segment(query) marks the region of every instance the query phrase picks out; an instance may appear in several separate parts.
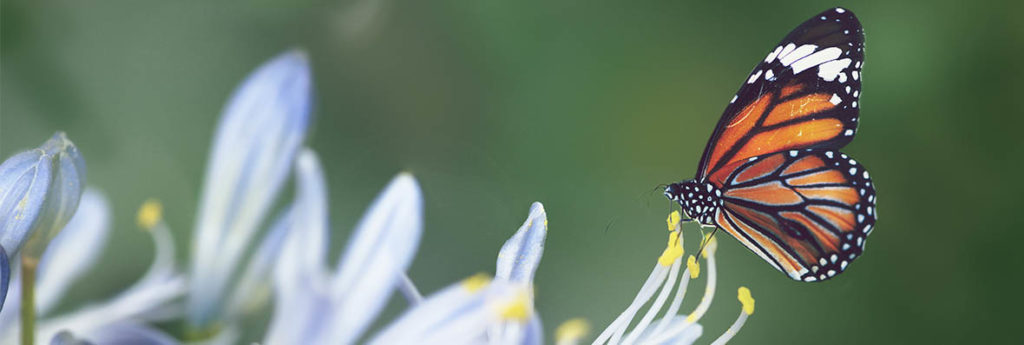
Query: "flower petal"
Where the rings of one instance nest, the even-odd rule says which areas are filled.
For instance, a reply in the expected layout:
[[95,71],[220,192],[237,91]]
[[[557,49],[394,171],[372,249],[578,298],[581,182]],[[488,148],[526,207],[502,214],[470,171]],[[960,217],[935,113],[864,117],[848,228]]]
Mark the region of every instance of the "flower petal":
[[44,315],[59,302],[60,298],[75,280],[87,272],[93,265],[105,246],[109,231],[110,212],[108,203],[104,195],[95,189],[87,188],[83,194],[77,211],[65,228],[49,244],[40,262],[37,274],[36,297],[38,313]]
[[8,258],[6,253],[2,246],[0,246],[0,312],[2,312],[4,303],[7,293],[10,280],[11,273]]
[[527,219],[519,229],[503,246],[499,253],[497,263],[496,279],[501,279],[515,282],[528,283],[532,282],[535,271],[540,262],[543,252],[545,239],[547,231],[547,220],[545,211],[542,204],[538,202],[534,202],[531,207],[530,213]]
[[369,325],[386,303],[415,254],[422,230],[422,199],[420,189],[415,179],[408,172],[397,175],[374,201],[358,224],[339,263],[339,270],[331,288],[338,312],[337,318],[331,325],[333,339],[342,344],[353,342]]
[[205,325],[216,318],[220,312],[222,296],[239,260],[245,252],[266,212],[273,204],[290,171],[293,160],[304,138],[310,119],[311,91],[312,87],[308,58],[302,51],[289,51],[278,56],[256,70],[238,87],[225,109],[215,136],[209,159],[195,228],[194,245],[195,250],[191,269],[192,275],[188,305],[188,318],[195,325]]
[[32,230],[38,219],[52,179],[53,170],[42,150],[37,149],[17,154],[0,164],[0,246],[4,247],[10,257],[16,257],[22,246],[28,239],[30,230]]
[[64,330],[55,335],[50,341],[50,345],[87,345],[92,344],[91,342],[81,339],[76,338],[70,331]]
[[175,345],[179,343],[176,340],[168,335],[158,330],[139,323],[131,322],[123,322],[121,323],[113,324],[85,334],[84,337],[94,344],[111,345]]
[[63,132],[58,132],[40,147],[54,166],[52,183],[47,193],[39,219],[33,231],[39,235],[38,239],[34,241],[34,233],[26,245],[27,254],[38,259],[43,254],[50,240],[58,234],[72,217],[77,209],[84,187],[86,170],[84,161],[77,148],[66,136]]
[[296,173],[298,182],[296,199],[292,207],[283,244],[274,271],[275,306],[272,320],[264,342],[269,345],[278,344],[315,343],[324,341],[320,332],[326,332],[323,326],[330,318],[332,307],[330,296],[325,290],[326,280],[323,264],[327,240],[327,190],[321,166],[317,157],[311,150],[304,150],[299,156],[296,163]]
[[269,299],[272,285],[270,281],[271,273],[275,264],[279,258],[289,231],[293,228],[292,219],[295,212],[295,207],[291,206],[279,215],[251,258],[246,268],[239,279],[231,298],[232,302],[228,309],[228,315],[239,315],[253,311],[263,306]]
[[391,344],[457,344],[486,343],[489,327],[505,321],[506,317],[502,312],[509,306],[528,293],[527,288],[521,284],[512,284],[502,281],[487,282],[487,278],[480,274],[448,287],[430,296],[421,303],[410,309],[371,339],[368,343],[372,345]]

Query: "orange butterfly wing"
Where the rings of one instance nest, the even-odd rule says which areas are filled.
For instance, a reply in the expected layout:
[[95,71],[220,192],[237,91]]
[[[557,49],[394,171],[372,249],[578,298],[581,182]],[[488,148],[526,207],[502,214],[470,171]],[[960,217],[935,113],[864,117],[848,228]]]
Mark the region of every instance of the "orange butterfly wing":
[[851,141],[856,131],[858,116],[858,102],[861,88],[860,71],[863,61],[863,33],[859,22],[852,12],[837,8],[823,12],[805,22],[792,31],[751,73],[723,114],[706,147],[698,168],[697,179],[701,181],[726,165],[755,156],[793,149],[818,148],[839,149]]
[[711,182],[721,186],[723,206],[716,216],[715,223],[776,268],[795,280],[812,281],[826,280],[845,270],[850,263],[862,253],[866,239],[877,219],[875,190],[867,172],[860,164],[846,155],[832,150],[804,149],[759,156],[732,163],[710,177]]

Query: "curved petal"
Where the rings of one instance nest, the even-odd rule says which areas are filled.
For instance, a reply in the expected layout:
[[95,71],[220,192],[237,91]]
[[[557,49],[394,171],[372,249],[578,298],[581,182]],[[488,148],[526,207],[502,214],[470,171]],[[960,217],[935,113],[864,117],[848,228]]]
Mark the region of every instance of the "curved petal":
[[528,293],[522,284],[512,284],[502,281],[487,282],[485,277],[475,276],[443,289],[404,313],[396,320],[367,342],[372,345],[395,344],[470,344],[487,343],[489,327],[505,320],[504,310]]
[[88,345],[93,343],[82,339],[76,338],[70,331],[65,330],[60,332],[53,336],[50,342],[50,345]]
[[88,333],[84,337],[95,344],[106,345],[177,345],[178,341],[166,334],[154,328],[149,327],[145,325],[133,322],[123,322],[110,325]]
[[275,297],[274,313],[264,343],[269,345],[278,344],[316,343],[323,342],[320,332],[327,332],[323,326],[331,318],[332,302],[325,288],[326,280],[323,264],[327,233],[327,205],[326,186],[319,160],[311,150],[303,150],[295,164],[298,183],[296,200],[293,204],[286,235],[273,273]]
[[10,257],[16,257],[22,246],[28,238],[38,219],[52,179],[52,166],[48,162],[42,150],[37,149],[20,153],[0,163],[0,245],[6,249]]
[[420,188],[411,174],[403,173],[396,176],[371,205],[358,224],[339,263],[338,275],[334,279],[331,291],[339,309],[335,320],[331,325],[331,338],[342,344],[353,342],[362,334],[386,303],[411,261],[416,251],[422,230],[422,198]]
[[263,306],[269,299],[272,285],[270,277],[274,266],[279,258],[287,236],[292,226],[295,209],[294,205],[289,207],[279,215],[249,261],[248,265],[241,275],[231,296],[231,304],[228,309],[228,315],[238,315],[251,312]]
[[211,148],[195,229],[194,242],[195,250],[191,268],[192,275],[188,305],[188,318],[193,325],[205,325],[219,316],[223,294],[239,260],[245,252],[265,214],[275,200],[289,173],[294,158],[304,138],[309,123],[312,87],[308,57],[302,51],[289,51],[276,57],[253,72],[238,88],[225,108]]
[[93,265],[105,246],[109,231],[110,212],[108,203],[104,195],[95,189],[87,188],[83,195],[77,211],[65,228],[50,242],[41,260],[37,275],[36,295],[38,313],[43,315],[59,302],[60,298],[75,280],[87,272]]
[[521,283],[531,283],[536,269],[540,262],[543,252],[545,239],[547,231],[547,222],[546,213],[542,204],[538,202],[534,202],[531,207],[529,216],[516,233],[504,244],[499,253],[497,261],[496,278]]
[[38,223],[34,226],[39,234],[38,240],[29,239],[27,244],[28,255],[37,258],[42,256],[50,239],[54,238],[64,227],[76,211],[84,189],[86,169],[84,160],[78,151],[77,147],[69,140],[63,132],[57,132],[53,137],[43,144],[40,148],[49,159],[54,168],[52,184],[47,193]]
[[11,273],[8,258],[6,253],[2,246],[0,246],[0,312],[2,312],[4,303],[7,293],[10,280]]

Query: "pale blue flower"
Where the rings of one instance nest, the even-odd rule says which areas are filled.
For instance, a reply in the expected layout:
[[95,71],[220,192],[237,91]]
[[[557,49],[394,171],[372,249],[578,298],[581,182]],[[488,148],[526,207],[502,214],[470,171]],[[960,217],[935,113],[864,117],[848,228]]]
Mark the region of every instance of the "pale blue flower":
[[60,231],[71,217],[77,207],[85,178],[85,162],[74,145],[63,132],[58,132],[38,148],[17,154],[0,164],[0,244],[5,250],[10,258],[16,257],[25,243],[33,239],[33,255],[40,254],[48,241]]
[[3,309],[4,301],[6,297],[11,276],[9,261],[5,250],[0,245],[0,311],[4,310]]
[[493,281],[481,274],[452,285],[432,295],[406,312],[371,339],[369,343],[374,345],[395,344],[543,344],[542,323],[533,308],[533,276],[542,256],[547,229],[547,218],[542,204],[536,201],[531,208],[529,216],[520,228],[501,248],[497,261],[497,273]]
[[215,135],[208,162],[193,237],[193,257],[191,262],[189,292],[187,304],[187,318],[193,326],[203,328],[218,320],[232,317],[224,314],[246,309],[235,305],[227,306],[225,302],[249,303],[248,290],[228,294],[229,290],[235,288],[230,279],[236,276],[239,264],[266,219],[266,215],[287,179],[295,157],[304,139],[310,119],[311,95],[312,88],[308,57],[302,51],[289,51],[276,57],[254,71],[237,89],[225,108]]
[[[184,293],[185,279],[174,271],[174,250],[168,229],[162,223],[151,231],[157,247],[155,260],[147,273],[133,286],[104,302],[91,304],[66,314],[51,315],[54,308],[66,293],[93,268],[99,255],[104,249],[110,230],[110,209],[105,197],[98,191],[86,188],[77,211],[67,225],[46,248],[38,265],[36,289],[36,339],[51,339],[61,331],[69,331],[77,337],[101,344],[110,344],[102,340],[131,330],[132,334],[154,334],[155,339],[168,338],[160,332],[148,328],[142,324],[160,316],[158,312],[170,301]],[[10,296],[7,307],[0,311],[0,344],[17,344],[20,306],[20,273],[15,273],[11,283]]]
[[349,344],[357,341],[384,306],[394,290],[402,283],[402,278],[416,251],[422,229],[422,199],[420,190],[414,178],[408,174],[401,174],[394,178],[373,202],[353,231],[353,235],[335,270],[324,267],[328,226],[326,186],[318,159],[312,151],[305,150],[296,161],[297,197],[291,208],[290,227],[273,273],[275,302],[274,314],[263,344]]

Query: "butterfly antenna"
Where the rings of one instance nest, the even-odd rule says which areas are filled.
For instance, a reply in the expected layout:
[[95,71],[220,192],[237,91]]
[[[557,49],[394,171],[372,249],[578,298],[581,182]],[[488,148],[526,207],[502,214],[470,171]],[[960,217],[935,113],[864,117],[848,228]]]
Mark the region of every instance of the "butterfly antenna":
[[717,226],[712,232],[710,236],[703,236],[703,230],[702,233],[702,243],[699,250],[698,251],[696,257],[700,257],[703,251],[706,246],[712,239],[715,234],[719,228]]

